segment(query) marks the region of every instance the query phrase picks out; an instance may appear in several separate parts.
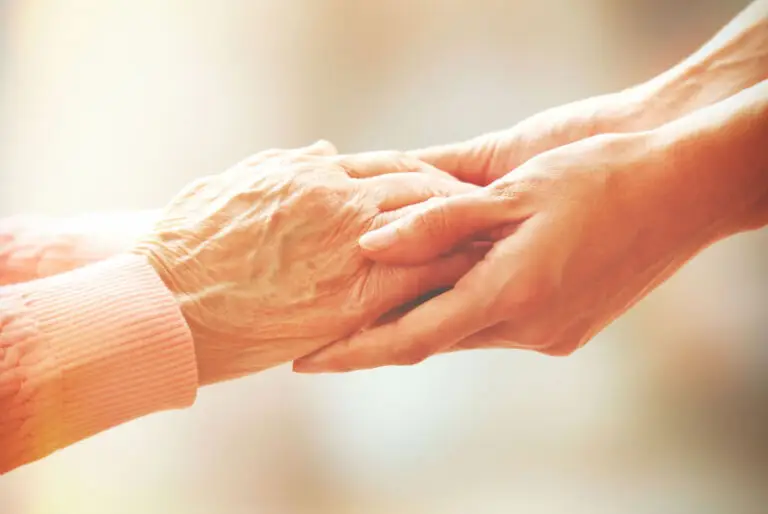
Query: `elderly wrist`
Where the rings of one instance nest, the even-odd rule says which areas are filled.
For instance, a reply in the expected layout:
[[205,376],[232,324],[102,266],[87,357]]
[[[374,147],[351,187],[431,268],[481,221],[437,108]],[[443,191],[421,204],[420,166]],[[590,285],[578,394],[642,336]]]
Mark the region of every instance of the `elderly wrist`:
[[189,311],[192,304],[189,289],[179,277],[179,269],[185,266],[178,257],[173,255],[172,249],[150,233],[138,242],[132,249],[132,253],[142,256],[154,270],[174,299],[191,333],[195,348],[195,352],[198,363],[198,370],[200,366],[200,344],[201,336]]

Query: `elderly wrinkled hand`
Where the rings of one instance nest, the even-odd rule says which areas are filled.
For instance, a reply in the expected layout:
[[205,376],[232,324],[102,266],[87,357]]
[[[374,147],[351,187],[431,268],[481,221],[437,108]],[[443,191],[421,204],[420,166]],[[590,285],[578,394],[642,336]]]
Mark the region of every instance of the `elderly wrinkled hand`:
[[194,337],[201,384],[237,377],[293,360],[369,325],[393,308],[434,290],[452,285],[482,257],[474,250],[453,252],[428,265],[400,267],[376,263],[364,258],[356,242],[362,234],[397,219],[403,207],[434,197],[465,193],[473,188],[413,158],[385,151],[339,157],[330,143],[320,142],[303,150],[262,152],[223,173],[197,180],[172,201],[151,233],[134,250],[146,256],[178,300]]

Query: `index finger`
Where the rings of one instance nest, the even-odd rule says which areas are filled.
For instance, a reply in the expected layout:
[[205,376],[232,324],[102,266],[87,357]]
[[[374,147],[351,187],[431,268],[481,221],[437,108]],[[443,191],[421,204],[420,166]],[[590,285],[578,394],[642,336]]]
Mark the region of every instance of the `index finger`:
[[410,155],[394,151],[373,151],[339,156],[335,158],[338,165],[342,167],[351,178],[369,178],[394,173],[411,173],[418,172],[453,180],[457,180],[449,174],[437,168]]

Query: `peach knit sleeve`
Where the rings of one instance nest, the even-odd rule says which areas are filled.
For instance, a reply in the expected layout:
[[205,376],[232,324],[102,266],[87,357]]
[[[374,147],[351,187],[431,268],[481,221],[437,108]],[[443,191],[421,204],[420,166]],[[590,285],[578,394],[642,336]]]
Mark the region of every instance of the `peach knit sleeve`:
[[50,277],[0,288],[0,474],[116,425],[156,411],[190,406],[196,398],[197,371],[191,335],[174,299],[149,264],[142,257],[123,255]]
[[0,285],[12,284],[49,276],[102,260],[129,250],[140,236],[151,228],[161,211],[128,211],[95,213],[59,218],[34,215],[21,215],[0,219]]

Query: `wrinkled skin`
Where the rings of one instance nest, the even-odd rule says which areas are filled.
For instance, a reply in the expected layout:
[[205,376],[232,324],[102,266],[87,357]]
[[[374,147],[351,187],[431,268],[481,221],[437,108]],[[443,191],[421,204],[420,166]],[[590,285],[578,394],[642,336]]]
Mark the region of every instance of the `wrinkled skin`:
[[365,232],[398,218],[398,209],[434,196],[462,193],[473,188],[408,157],[385,151],[338,157],[330,144],[322,142],[299,151],[270,151],[253,156],[225,173],[197,180],[171,202],[150,236],[135,249],[147,257],[180,302],[195,342],[201,383],[210,383],[241,376],[289,361],[356,332],[397,306],[436,289],[452,285],[482,256],[474,251],[455,252],[428,266],[402,267],[373,263],[362,256],[356,240]]

